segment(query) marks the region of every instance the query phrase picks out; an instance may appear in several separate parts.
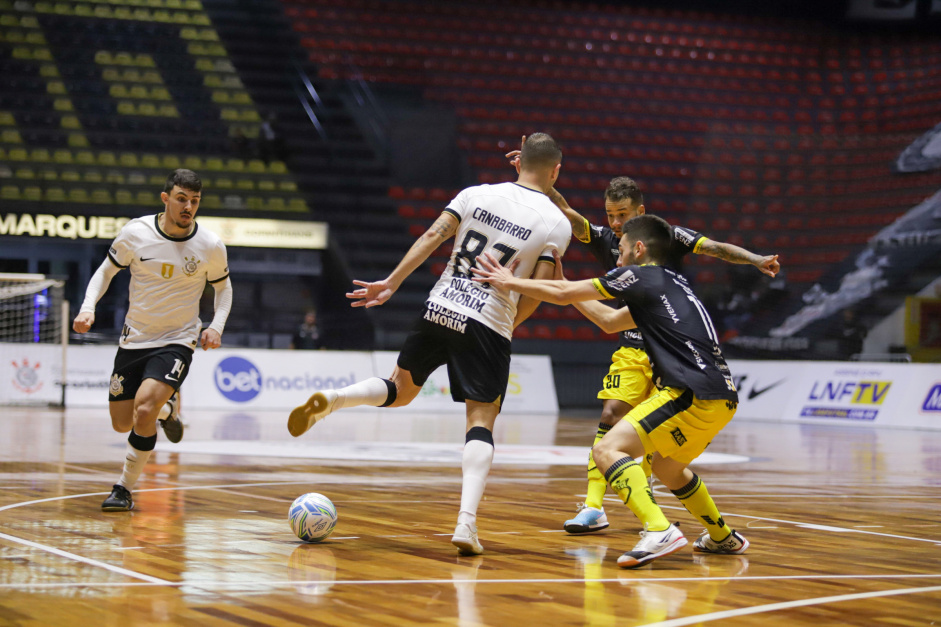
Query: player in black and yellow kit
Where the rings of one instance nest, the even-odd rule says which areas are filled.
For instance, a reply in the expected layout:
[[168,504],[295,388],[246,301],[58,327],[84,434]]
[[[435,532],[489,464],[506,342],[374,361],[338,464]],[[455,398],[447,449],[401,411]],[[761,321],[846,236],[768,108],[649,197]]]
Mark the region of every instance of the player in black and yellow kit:
[[[612,362],[597,397],[603,401],[602,413],[595,439],[596,443],[630,411],[644,401],[655,391],[648,357],[645,351],[642,334],[636,328],[619,333],[619,348],[612,356]],[[619,255],[618,245],[622,235],[622,225],[632,218],[645,213],[643,194],[634,180],[628,177],[618,177],[611,180],[605,192],[604,200],[608,226],[594,225],[572,208],[556,189],[549,190],[549,196],[572,223],[573,236],[586,245],[605,271],[616,267]],[[670,228],[672,235],[663,265],[677,272],[681,271],[682,259],[689,253],[708,255],[733,263],[754,265],[759,271],[773,277],[781,269],[776,255],[760,256],[736,245],[712,240],[693,230],[675,226]],[[585,502],[579,505],[576,517],[565,521],[563,528],[570,533],[577,534],[598,531],[610,526],[603,508],[603,498],[608,486],[590,454],[588,464],[588,483]],[[646,475],[650,476],[649,460],[644,460],[643,465]],[[507,155],[513,159],[515,152]]]
[[[652,471],[707,528],[694,545],[695,550],[711,553],[742,554],[749,543],[725,523],[701,479],[687,468],[734,415],[738,399],[731,375],[720,349],[714,327],[705,309],[682,275],[664,266],[674,237],[672,227],[659,217],[644,214],[625,223],[619,247],[618,267],[601,278],[570,283],[564,280],[538,281],[517,279],[490,255],[479,259],[478,280],[555,304],[572,304],[608,333],[637,327],[642,333],[657,392],[632,410],[593,446],[593,458],[607,481],[645,526],[640,543],[617,559],[620,567],[633,568],[682,548],[688,543],[676,524],[671,525],[655,501],[643,470],[635,459],[651,454]],[[613,309],[591,301],[620,298],[628,307]]]

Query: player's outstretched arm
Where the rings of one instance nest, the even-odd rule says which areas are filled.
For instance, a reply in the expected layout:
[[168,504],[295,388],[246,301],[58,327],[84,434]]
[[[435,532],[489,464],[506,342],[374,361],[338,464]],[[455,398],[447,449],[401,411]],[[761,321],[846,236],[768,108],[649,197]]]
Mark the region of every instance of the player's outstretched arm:
[[388,300],[406,278],[427,259],[434,250],[457,232],[458,221],[455,216],[444,211],[426,232],[417,239],[390,275],[381,281],[369,282],[354,280],[353,284],[360,288],[346,294],[347,298],[352,299],[352,307],[372,307],[381,305]]
[[636,328],[636,324],[628,308],[614,309],[596,301],[572,302],[575,308],[604,332],[610,334]]
[[768,276],[773,277],[780,271],[780,265],[777,255],[762,256],[730,243],[713,241],[715,240],[705,239],[699,249],[699,253],[718,258],[731,263],[740,264],[752,264],[760,271]]
[[477,256],[477,265],[471,269],[476,276],[472,279],[477,282],[489,283],[495,287],[515,291],[524,296],[528,296],[537,300],[562,305],[570,304],[575,302],[593,300],[600,300],[605,297],[597,291],[589,280],[573,282],[561,280],[540,280],[515,277],[511,271],[500,264],[496,258],[488,252],[481,256]]
[[87,287],[85,298],[78,314],[73,322],[73,330],[79,333],[86,333],[95,322],[95,309],[98,301],[108,288],[113,277],[122,269],[107,257],[93,275]]

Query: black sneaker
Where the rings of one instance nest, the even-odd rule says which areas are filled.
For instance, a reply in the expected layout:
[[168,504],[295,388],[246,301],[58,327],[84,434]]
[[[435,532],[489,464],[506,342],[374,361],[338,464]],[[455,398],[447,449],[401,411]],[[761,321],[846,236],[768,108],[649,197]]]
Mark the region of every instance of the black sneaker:
[[123,486],[115,484],[110,496],[102,503],[102,511],[109,512],[131,511],[134,506],[130,491]]
[[173,443],[177,443],[181,441],[183,436],[184,427],[179,415],[177,394],[173,393],[167,404],[171,410],[167,419],[159,420],[160,425],[169,441]]

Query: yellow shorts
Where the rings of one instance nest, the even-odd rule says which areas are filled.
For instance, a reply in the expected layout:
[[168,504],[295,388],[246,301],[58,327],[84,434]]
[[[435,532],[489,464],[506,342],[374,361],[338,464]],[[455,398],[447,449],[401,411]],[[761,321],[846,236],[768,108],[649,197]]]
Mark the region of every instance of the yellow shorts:
[[625,419],[631,421],[648,454],[654,451],[681,463],[690,463],[703,452],[714,436],[720,432],[735,414],[737,403],[727,400],[704,400],[696,398],[692,390],[666,387],[628,413]]
[[603,400],[613,399],[623,401],[635,408],[657,390],[652,383],[652,372],[648,356],[645,351],[634,348],[621,347],[612,356],[612,363],[607,374],[604,379],[602,390],[598,393],[597,398]]

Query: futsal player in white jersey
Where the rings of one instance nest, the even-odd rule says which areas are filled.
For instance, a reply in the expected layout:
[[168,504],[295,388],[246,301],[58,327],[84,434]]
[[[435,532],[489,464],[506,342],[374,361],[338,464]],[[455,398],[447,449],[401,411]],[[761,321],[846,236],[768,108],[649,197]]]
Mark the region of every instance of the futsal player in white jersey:
[[405,280],[444,240],[457,236],[450,261],[429,296],[415,328],[407,338],[390,379],[372,378],[341,389],[316,392],[307,402],[290,413],[288,431],[296,438],[336,409],[360,406],[403,407],[415,398],[432,371],[447,363],[453,401],[466,404],[466,441],[462,456],[463,479],[460,511],[452,542],[462,554],[479,554],[484,551],[477,538],[476,516],[494,453],[492,430],[504,399],[509,373],[512,330],[535,310],[538,301],[472,281],[471,269],[477,256],[488,250],[508,264],[518,262],[515,271],[519,277],[550,278],[554,270],[553,250],[563,254],[571,237],[571,224],[544,193],[556,182],[561,165],[561,151],[552,137],[539,132],[530,136],[522,147],[520,175],[517,182],[477,186],[464,189],[453,199],[428,231],[417,240],[388,278],[377,282],[353,281],[360,288],[348,294],[354,307],[372,307],[385,303]]
[[[231,307],[232,293],[225,247],[219,237],[195,223],[201,194],[201,181],[194,172],[179,168],[168,176],[161,198],[165,205],[164,212],[131,220],[122,229],[112,244],[107,257],[90,280],[80,312],[73,322],[73,329],[79,333],[86,333],[94,323],[96,304],[118,272],[126,268],[130,270],[129,306],[120,339],[109,390],[109,405],[113,428],[118,432],[129,434],[123,473],[102,505],[103,511],[127,511],[133,509],[131,491],[155,447],[158,414],[185,379],[197,344],[205,350],[219,347],[224,326]],[[208,280],[215,290],[214,317],[209,327],[201,332],[199,302]],[[179,442],[182,437],[182,424],[175,415],[160,421],[169,440]]]

